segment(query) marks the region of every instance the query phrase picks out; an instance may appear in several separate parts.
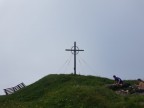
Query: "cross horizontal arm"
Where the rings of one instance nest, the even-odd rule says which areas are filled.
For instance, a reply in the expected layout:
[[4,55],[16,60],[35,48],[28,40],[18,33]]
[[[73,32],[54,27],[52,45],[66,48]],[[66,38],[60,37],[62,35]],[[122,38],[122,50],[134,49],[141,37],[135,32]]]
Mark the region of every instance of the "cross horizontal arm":
[[64,51],[73,51],[71,49],[67,49]]
[[74,51],[85,51],[83,50],[71,50]]
[[66,49],[66,51],[85,51],[83,50],[78,50]]

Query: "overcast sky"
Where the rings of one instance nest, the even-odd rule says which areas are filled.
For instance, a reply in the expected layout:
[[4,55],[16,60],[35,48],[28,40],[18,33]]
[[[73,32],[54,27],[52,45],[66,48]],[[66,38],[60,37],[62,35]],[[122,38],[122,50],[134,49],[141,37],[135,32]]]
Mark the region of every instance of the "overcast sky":
[[117,75],[123,79],[135,79],[140,78],[144,79],[144,0],[0,0],[0,94],[4,94],[3,89],[15,86],[23,81],[27,85],[32,83],[49,74],[60,73],[68,74],[73,72],[73,56],[71,52],[67,52],[64,50],[72,47],[75,41],[77,42],[77,46],[81,49],[85,50],[84,52],[80,52],[77,56],[77,73],[84,75],[91,75],[112,78],[113,75]]

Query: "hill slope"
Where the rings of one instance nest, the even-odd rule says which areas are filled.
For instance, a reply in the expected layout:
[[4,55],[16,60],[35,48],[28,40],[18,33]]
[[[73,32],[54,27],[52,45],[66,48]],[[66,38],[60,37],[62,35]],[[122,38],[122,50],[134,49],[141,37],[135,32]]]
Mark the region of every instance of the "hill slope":
[[7,96],[0,96],[0,108],[144,108],[144,96],[140,95],[130,95],[124,96],[116,94],[115,92],[109,89],[104,85],[109,84],[111,84],[113,81],[109,79],[91,76],[69,75],[48,75],[31,85],[11,95]]

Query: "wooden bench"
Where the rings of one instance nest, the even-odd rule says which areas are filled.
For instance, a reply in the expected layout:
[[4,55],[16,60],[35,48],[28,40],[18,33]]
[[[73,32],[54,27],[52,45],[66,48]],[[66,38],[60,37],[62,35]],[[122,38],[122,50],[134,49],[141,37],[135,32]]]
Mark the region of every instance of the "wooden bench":
[[5,94],[8,95],[12,94],[21,89],[27,86],[23,83],[21,83],[17,85],[17,86],[5,89],[4,90]]

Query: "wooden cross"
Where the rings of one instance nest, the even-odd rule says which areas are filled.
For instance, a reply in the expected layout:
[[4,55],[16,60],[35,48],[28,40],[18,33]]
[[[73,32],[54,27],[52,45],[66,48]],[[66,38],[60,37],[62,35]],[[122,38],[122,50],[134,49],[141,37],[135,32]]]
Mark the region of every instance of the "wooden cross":
[[66,49],[66,51],[71,51],[71,52],[74,56],[74,73],[76,76],[76,55],[80,52],[78,51],[83,51],[85,50],[81,50],[76,46],[76,42],[74,42],[74,46],[70,49]]

